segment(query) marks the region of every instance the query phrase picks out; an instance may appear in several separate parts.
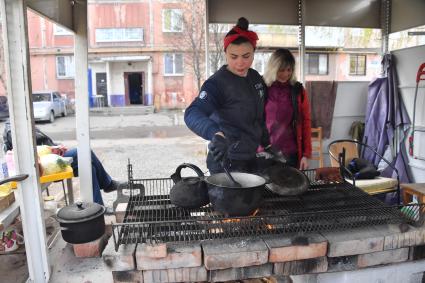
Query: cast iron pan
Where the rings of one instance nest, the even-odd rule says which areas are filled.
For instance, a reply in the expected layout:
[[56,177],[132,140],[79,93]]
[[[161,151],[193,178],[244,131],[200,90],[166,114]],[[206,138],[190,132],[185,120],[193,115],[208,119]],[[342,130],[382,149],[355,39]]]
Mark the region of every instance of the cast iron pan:
[[295,168],[285,165],[281,163],[278,163],[264,170],[262,175],[268,180],[266,188],[275,193],[284,196],[293,196],[302,194],[307,191],[310,182],[307,176],[301,171]]

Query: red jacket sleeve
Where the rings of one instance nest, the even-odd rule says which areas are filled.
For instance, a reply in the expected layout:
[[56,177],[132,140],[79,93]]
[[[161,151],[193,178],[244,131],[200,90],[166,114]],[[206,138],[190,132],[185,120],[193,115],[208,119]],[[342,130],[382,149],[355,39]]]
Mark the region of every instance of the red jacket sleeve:
[[311,121],[310,106],[307,93],[305,89],[303,87],[303,91],[301,96],[298,97],[300,98],[299,105],[299,110],[301,121],[301,135],[302,157],[305,156],[303,157],[311,158],[312,153],[311,134]]

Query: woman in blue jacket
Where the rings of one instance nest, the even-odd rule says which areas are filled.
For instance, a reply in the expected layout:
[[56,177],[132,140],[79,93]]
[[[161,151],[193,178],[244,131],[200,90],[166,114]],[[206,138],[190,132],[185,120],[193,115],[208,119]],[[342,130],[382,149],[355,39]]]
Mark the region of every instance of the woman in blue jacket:
[[260,144],[268,150],[270,142],[264,119],[264,102],[266,94],[266,85],[258,72],[250,68],[253,62],[256,45],[258,37],[255,32],[248,30],[249,23],[243,16],[238,22],[227,34],[224,39],[224,48],[227,64],[223,66],[204,83],[198,96],[185,111],[185,122],[192,131],[205,139],[210,141],[207,159],[207,166],[211,173],[223,172],[221,163],[224,156],[228,160],[232,171],[254,172],[256,165],[255,160],[257,148]]

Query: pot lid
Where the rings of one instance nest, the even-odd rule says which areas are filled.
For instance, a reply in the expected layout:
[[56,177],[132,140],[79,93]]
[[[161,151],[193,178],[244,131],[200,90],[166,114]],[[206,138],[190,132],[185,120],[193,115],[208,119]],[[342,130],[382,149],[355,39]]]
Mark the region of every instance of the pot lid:
[[105,210],[105,207],[101,205],[96,203],[80,202],[76,202],[75,204],[69,205],[60,209],[57,214],[59,221],[70,222],[80,222],[87,221],[96,217],[104,214]]

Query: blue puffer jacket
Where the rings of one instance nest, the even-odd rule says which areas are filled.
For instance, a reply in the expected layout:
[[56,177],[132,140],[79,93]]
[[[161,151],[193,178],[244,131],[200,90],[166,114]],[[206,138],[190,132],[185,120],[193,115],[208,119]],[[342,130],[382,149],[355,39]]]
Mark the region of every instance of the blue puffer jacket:
[[187,125],[193,132],[207,140],[211,140],[215,133],[222,131],[226,137],[233,145],[230,147],[228,158],[238,160],[248,160],[254,158],[259,145],[265,146],[269,145],[269,138],[264,118],[264,104],[266,93],[266,86],[262,78],[257,71],[250,68],[246,77],[241,77],[234,74],[227,70],[227,65],[225,65],[206,81],[203,85],[199,95],[185,111],[185,121]]

